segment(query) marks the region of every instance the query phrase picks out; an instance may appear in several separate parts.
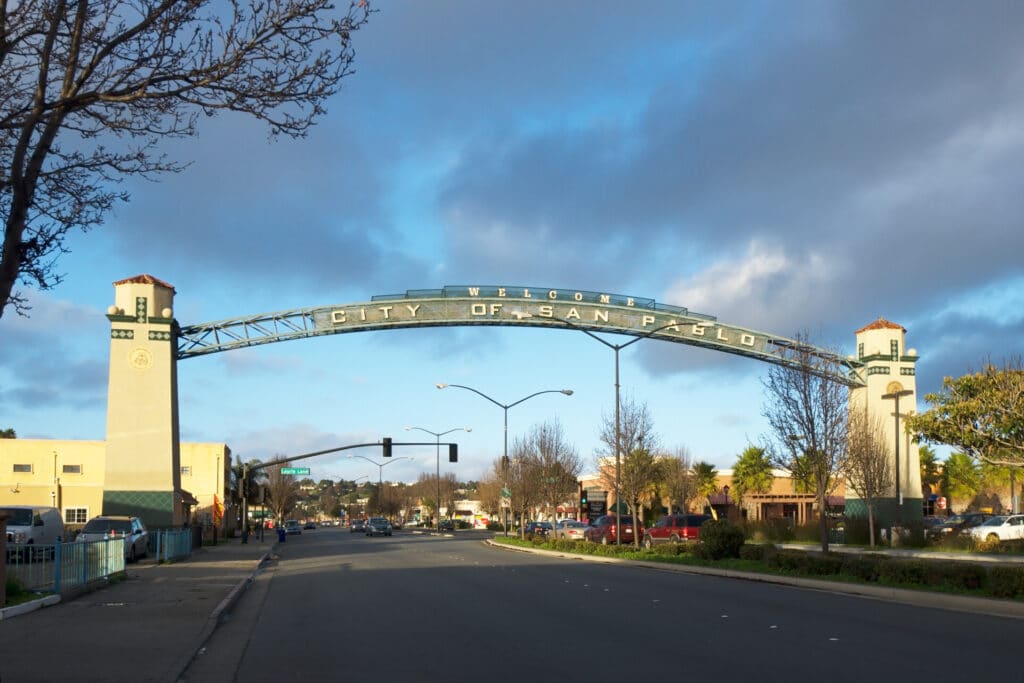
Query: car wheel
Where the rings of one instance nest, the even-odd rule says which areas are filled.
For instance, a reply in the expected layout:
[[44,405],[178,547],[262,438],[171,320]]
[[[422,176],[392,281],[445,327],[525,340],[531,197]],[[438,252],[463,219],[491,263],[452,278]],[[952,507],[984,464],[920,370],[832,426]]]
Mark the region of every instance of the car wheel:
[[643,540],[643,547],[648,550],[652,549],[653,545],[653,539],[649,536],[645,536]]
[[991,543],[995,544],[999,544],[1000,539],[997,534],[991,533],[987,536],[986,540]]
[[670,542],[675,543],[679,543],[680,539],[678,535],[672,534],[670,537]]
[[129,547],[128,563],[132,563],[136,561],[136,552],[135,547],[133,542]]

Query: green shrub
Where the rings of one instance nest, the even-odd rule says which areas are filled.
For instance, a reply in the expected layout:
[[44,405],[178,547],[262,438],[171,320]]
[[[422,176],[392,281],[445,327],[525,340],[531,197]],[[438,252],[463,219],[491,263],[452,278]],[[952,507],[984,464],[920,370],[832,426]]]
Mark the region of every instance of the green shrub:
[[682,543],[663,543],[654,545],[650,550],[651,553],[661,556],[675,556],[685,554],[690,551],[689,545]]
[[746,538],[757,543],[771,542],[776,543],[788,542],[794,540],[794,534],[788,518],[775,518],[766,520],[760,520],[746,523],[744,529]]
[[770,547],[762,544],[744,544],[740,549],[739,555],[741,559],[762,562],[765,560],[767,549]]
[[868,582],[877,582],[879,578],[880,569],[879,565],[883,562],[885,558],[881,556],[863,556],[847,554],[842,557],[841,573]]
[[744,534],[741,528],[725,520],[708,520],[702,524],[700,531],[700,539],[694,554],[701,558],[717,560],[727,558],[739,558],[740,549],[744,543]]
[[1024,597],[1024,567],[994,566],[989,569],[985,587],[988,593],[995,597],[1002,598],[1011,598]]
[[905,584],[924,584],[929,563],[912,560],[895,560],[880,564],[879,580],[886,583]]

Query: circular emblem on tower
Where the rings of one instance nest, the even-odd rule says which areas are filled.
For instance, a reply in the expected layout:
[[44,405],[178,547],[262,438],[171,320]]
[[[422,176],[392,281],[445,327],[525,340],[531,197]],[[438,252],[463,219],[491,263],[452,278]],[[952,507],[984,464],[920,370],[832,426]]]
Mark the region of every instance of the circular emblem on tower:
[[153,355],[148,349],[139,347],[132,350],[129,355],[129,364],[134,368],[140,370],[146,370],[152,367],[153,363]]

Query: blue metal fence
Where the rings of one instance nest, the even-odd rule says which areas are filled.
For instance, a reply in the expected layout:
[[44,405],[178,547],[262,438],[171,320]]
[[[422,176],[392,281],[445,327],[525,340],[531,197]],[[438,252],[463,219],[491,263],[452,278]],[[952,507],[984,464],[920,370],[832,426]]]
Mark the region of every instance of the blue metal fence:
[[[7,576],[17,581],[23,590],[61,594],[71,593],[126,569],[124,538],[117,537],[98,541],[61,543],[49,545],[25,545],[8,543],[7,562]],[[160,562],[165,562],[190,557],[192,549],[192,531],[188,529],[176,530],[155,530],[150,532],[147,554]]]

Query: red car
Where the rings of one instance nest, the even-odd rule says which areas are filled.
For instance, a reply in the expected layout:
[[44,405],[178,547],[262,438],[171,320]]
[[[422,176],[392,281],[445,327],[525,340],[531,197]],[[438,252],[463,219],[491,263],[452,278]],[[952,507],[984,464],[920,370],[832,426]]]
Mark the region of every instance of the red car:
[[670,542],[675,543],[698,540],[700,527],[705,522],[713,518],[709,515],[697,514],[684,514],[680,513],[664,516],[644,534],[642,543],[647,549],[657,544]]
[[[604,515],[592,521],[584,532],[585,540],[606,545],[616,543],[616,523],[617,517],[613,515]],[[633,518],[629,516],[621,516],[622,527],[621,532],[621,542],[626,543],[633,543]],[[638,522],[638,537],[642,538],[644,534],[643,524]]]

